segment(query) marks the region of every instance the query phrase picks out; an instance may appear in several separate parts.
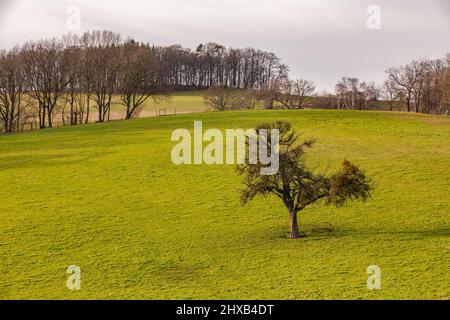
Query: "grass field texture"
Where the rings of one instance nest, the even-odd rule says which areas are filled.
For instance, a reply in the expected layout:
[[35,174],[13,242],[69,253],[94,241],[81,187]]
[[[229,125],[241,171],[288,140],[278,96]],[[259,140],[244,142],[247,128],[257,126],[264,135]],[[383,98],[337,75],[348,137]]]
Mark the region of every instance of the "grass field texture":
[[[450,299],[450,118],[397,113],[311,110],[289,111],[262,111],[215,112],[142,119],[45,130],[0,136],[0,298],[77,299],[346,299]],[[261,199],[243,207],[238,203],[242,180],[230,165],[174,166],[169,155],[175,143],[170,141],[172,130],[179,128],[192,129],[194,120],[202,120],[204,128],[251,128],[260,122],[275,120],[290,120],[305,138],[318,138],[317,144],[308,154],[309,167],[333,172],[344,158],[358,163],[375,181],[377,188],[371,200],[338,209],[320,204],[306,209],[300,216],[300,228],[308,237],[298,240],[287,240],[289,228],[288,214],[280,201],[273,198]],[[81,290],[73,291],[66,288],[66,268],[73,264],[81,267]],[[368,291],[366,269],[370,264],[381,267],[381,290]]]
[[[171,93],[170,97],[166,100],[160,101],[157,103],[150,98],[143,104],[141,114],[143,116],[152,116],[161,109],[165,109],[167,114],[172,115],[176,113],[180,114],[193,113],[207,111],[209,108],[204,102],[203,96],[206,92],[206,90],[194,90],[196,91],[177,92]],[[124,106],[120,104],[120,97],[117,96],[113,101],[112,107],[112,111],[116,113],[122,117],[125,112]]]

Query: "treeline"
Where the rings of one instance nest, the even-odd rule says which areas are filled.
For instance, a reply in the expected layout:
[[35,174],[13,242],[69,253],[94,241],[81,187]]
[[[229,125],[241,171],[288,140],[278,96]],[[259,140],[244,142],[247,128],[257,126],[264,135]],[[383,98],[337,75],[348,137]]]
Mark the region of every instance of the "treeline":
[[[450,114],[450,54],[446,59],[432,60],[416,60],[404,66],[387,69],[387,79],[382,86],[350,77],[344,77],[337,83],[334,93],[315,94],[315,84],[306,80],[290,80],[288,74],[288,69],[275,54],[251,48],[241,49],[227,48],[215,43],[202,44],[193,50],[176,45],[163,47],[137,42],[132,39],[123,39],[120,34],[109,31],[93,31],[79,35],[67,35],[59,39],[33,41],[7,51],[0,51],[0,129],[4,132],[51,127],[57,122],[63,125],[76,125],[93,121],[102,122],[111,120],[111,105],[118,102],[123,108],[125,120],[135,117],[140,113],[145,102],[150,99],[157,102],[166,100],[172,91],[210,88],[205,97],[205,102],[217,111],[240,108],[253,108],[261,101],[266,109],[276,108],[297,109],[309,107],[344,109],[372,109],[387,105],[389,110],[441,114]],[[246,89],[244,94],[236,94],[235,89]]]
[[206,88],[218,83],[234,88],[259,89],[268,81],[287,76],[288,69],[275,54],[251,48],[243,49],[227,49],[219,44],[211,43],[199,45],[195,51],[179,46],[159,47],[129,39],[122,39],[121,35],[110,31],[92,31],[80,35],[67,35],[59,39],[32,41],[8,51],[0,51],[0,127],[4,133],[29,129],[53,127],[56,118],[64,125],[76,125],[93,121],[102,122],[111,120],[111,104],[117,100],[123,107],[126,119],[132,118],[138,115],[144,103],[149,99],[158,101],[166,99],[172,90],[195,89]]
[[262,101],[265,108],[301,109],[306,107],[315,108],[328,108],[344,110],[366,110],[371,109],[395,111],[403,111],[430,114],[450,115],[450,54],[447,58],[434,60],[423,59],[414,61],[404,66],[390,68],[386,71],[387,79],[382,85],[378,85],[373,82],[362,81],[355,77],[343,77],[336,84],[334,93],[323,92],[316,94],[316,88],[313,82],[302,79],[292,80],[286,75],[266,81],[261,87],[256,90],[246,92],[244,96],[236,96],[231,89],[227,94],[227,86],[213,87],[208,94],[207,101],[217,110],[235,109],[240,105],[246,108],[255,105],[254,99]]
[[395,67],[387,70],[388,78],[384,84],[384,96],[391,106],[393,102],[398,101],[404,102],[407,112],[425,113],[446,114],[450,114],[450,54],[446,59],[430,60],[415,60],[405,66]]
[[403,111],[430,114],[437,114],[446,115],[450,114],[450,55],[443,59],[431,60],[427,59],[415,60],[410,63],[403,66],[389,68],[386,72],[387,78],[382,86],[377,86],[374,82],[363,82],[354,77],[344,77],[337,83],[334,94],[325,92],[319,94],[314,106],[328,108],[358,110],[373,108],[379,108],[381,104],[387,105],[387,110],[394,111]]
[[157,51],[165,69],[166,83],[176,88],[208,88],[214,85],[219,84],[232,88],[260,88],[267,82],[287,75],[288,69],[275,54],[251,48],[241,49],[225,48],[224,46],[214,43],[209,43],[205,44],[200,44],[195,51],[178,45],[162,48],[153,48]]
[[219,83],[211,86],[206,92],[204,96],[204,103],[212,109],[217,111],[221,111],[241,109],[254,109],[261,102],[265,109],[283,108],[288,109],[302,109],[311,103],[315,89],[314,83],[305,79],[292,80],[287,76],[283,76],[277,79],[269,80],[262,85],[261,88],[253,89],[249,89],[237,91],[224,84]]

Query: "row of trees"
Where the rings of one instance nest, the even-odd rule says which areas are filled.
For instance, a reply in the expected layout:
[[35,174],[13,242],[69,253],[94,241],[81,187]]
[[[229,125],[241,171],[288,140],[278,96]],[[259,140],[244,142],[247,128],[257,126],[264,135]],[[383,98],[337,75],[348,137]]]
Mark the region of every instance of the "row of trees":
[[257,106],[259,102],[263,102],[265,109],[273,109],[275,105],[282,108],[289,109],[302,109],[311,102],[313,94],[315,90],[315,86],[313,82],[301,79],[299,80],[290,80],[286,75],[266,82],[260,89],[248,89],[244,91],[238,91],[223,84],[217,84],[210,87],[206,92],[204,99],[205,104],[211,108],[218,111],[222,111],[234,109],[253,109]]
[[287,77],[266,82],[261,91],[260,92],[260,98],[264,103],[265,109],[273,109],[275,105],[280,106],[286,109],[303,109],[311,100],[311,98],[315,90],[315,86],[313,82],[303,79],[295,80],[291,80]]
[[177,46],[157,47],[127,39],[123,40],[120,34],[107,31],[92,31],[80,35],[67,35],[60,39],[34,41],[8,51],[0,51],[0,113],[1,127],[4,132],[23,130],[27,125],[30,129],[52,127],[57,117],[64,125],[68,124],[73,125],[90,122],[94,119],[99,122],[110,121],[112,103],[117,102],[123,106],[126,120],[135,117],[149,98],[158,102],[167,99],[171,90],[189,89],[209,87],[217,83],[222,83],[228,87],[256,89],[262,87],[266,82],[287,76],[288,68],[273,54],[250,48],[244,49],[227,49],[215,43],[202,44],[194,51]]
[[362,82],[357,78],[343,77],[337,84],[335,89],[337,98],[337,103],[336,105],[338,109],[361,110],[368,107],[369,103],[378,101],[380,97],[380,91],[373,82],[371,83]]
[[222,84],[217,84],[212,86],[205,92],[204,97],[204,102],[206,106],[213,110],[220,111],[243,109],[255,109],[259,101],[259,91],[252,89],[246,89],[245,91],[233,89],[229,88]]
[[120,35],[107,31],[86,32],[80,37],[73,35],[66,36],[62,39],[55,39],[30,42],[20,47],[0,53],[0,114],[4,131],[9,132],[22,129],[29,122],[31,129],[35,126],[41,128],[52,127],[58,112],[63,124],[75,125],[91,121],[91,106],[96,112],[96,121],[103,122],[110,119],[111,104],[115,96],[120,97],[119,102],[124,106],[127,119],[132,118],[147,99],[151,97],[156,100],[165,97],[165,89],[163,71],[158,60],[158,55],[148,46],[129,41],[122,41]]
[[387,79],[382,86],[378,86],[372,82],[361,82],[358,78],[348,77],[344,77],[337,83],[334,94],[324,92],[319,95],[315,102],[315,106],[332,108],[357,110],[366,109],[370,107],[380,107],[380,104],[375,104],[381,101],[385,103],[390,111],[397,110],[421,113],[446,114],[450,114],[450,55],[445,59],[431,60],[425,59],[419,60],[415,60],[404,66],[390,68],[386,71],[387,75]]
[[228,48],[216,43],[209,43],[205,44],[200,44],[195,51],[178,45],[162,48],[155,48],[158,52],[166,70],[166,79],[167,83],[176,88],[208,88],[214,85],[221,84],[228,87],[237,88],[260,88],[268,81],[282,77],[287,76],[288,69],[275,54],[251,48],[241,49]]
[[395,101],[403,101],[408,112],[412,111],[425,113],[448,114],[450,111],[450,54],[447,59],[431,60],[415,60],[405,66],[395,67],[387,70],[388,78],[384,85],[386,96],[386,100],[390,102]]
[[[382,87],[350,77],[344,77],[337,83],[334,94],[324,93],[314,98],[315,84],[306,80],[289,80],[288,69],[275,54],[250,48],[242,49],[228,49],[216,43],[201,44],[194,51],[180,46],[158,47],[128,39],[123,40],[120,34],[107,31],[84,32],[81,36],[68,35],[63,38],[31,42],[7,51],[0,51],[0,128],[5,132],[22,130],[26,127],[33,129],[52,127],[56,118],[63,124],[75,125],[92,121],[104,122],[110,120],[112,103],[117,102],[123,106],[126,119],[135,118],[148,98],[159,102],[167,99],[171,90],[209,88],[204,101],[213,108],[219,110],[242,108],[253,108],[261,101],[266,109],[277,107],[289,109],[300,109],[306,106],[342,109],[364,109],[378,105],[379,101],[387,102],[390,110],[396,109],[427,113],[450,114],[450,58],[438,60],[416,60],[404,66],[387,69],[388,78]],[[237,94],[234,89],[246,89],[245,94]]]
[[388,78],[381,87],[372,82],[361,81],[355,77],[343,77],[335,87],[335,93],[327,93],[315,94],[315,85],[311,81],[303,80],[291,80],[285,75],[266,81],[259,89],[248,91],[244,94],[239,94],[235,91],[228,89],[227,85],[220,85],[212,86],[205,98],[205,102],[214,109],[221,110],[254,107],[258,101],[262,101],[266,109],[271,109],[275,107],[287,109],[302,109],[304,106],[353,110],[359,110],[379,108],[421,113],[450,114],[450,54],[447,59],[414,61],[407,65],[386,70]]
[[271,109],[275,107],[289,109],[301,109],[306,106],[353,110],[360,110],[372,108],[387,108],[391,111],[398,110],[421,113],[450,114],[450,54],[447,59],[414,61],[404,66],[391,68],[386,71],[388,78],[381,87],[372,82],[366,82],[354,77],[344,77],[337,83],[334,94],[325,92],[321,94],[315,94],[315,85],[311,81],[303,80],[290,80],[285,74],[267,81],[257,90],[248,91],[244,94],[238,94],[234,91],[227,89],[226,85],[212,86],[205,98],[205,102],[214,109],[219,110],[254,107],[258,101],[263,101],[265,109]]

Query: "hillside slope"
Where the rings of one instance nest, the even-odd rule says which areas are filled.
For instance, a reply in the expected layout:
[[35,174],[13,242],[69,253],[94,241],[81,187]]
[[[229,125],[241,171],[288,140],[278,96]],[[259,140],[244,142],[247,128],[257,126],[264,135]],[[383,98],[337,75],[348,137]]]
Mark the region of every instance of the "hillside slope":
[[[422,299],[426,298],[449,299],[450,229],[450,118],[393,113],[345,111],[303,110],[299,111],[246,111],[192,114],[62,128],[0,136],[0,298],[91,299],[127,298],[132,299],[354,299],[381,298]],[[205,128],[249,128],[261,122],[277,119],[289,120],[307,137],[318,138],[317,144],[308,155],[310,167],[334,171],[345,157],[361,165],[378,185],[372,200],[338,209],[321,205],[308,208],[300,217],[300,228],[309,236],[297,241],[287,240],[289,217],[278,199],[262,199],[243,207],[238,203],[241,180],[232,166],[175,166],[169,157],[174,143],[170,141],[172,130],[179,128],[192,129],[194,120],[202,120]],[[379,265],[382,271],[382,290],[370,292],[366,286],[368,265]],[[71,291],[66,288],[66,267],[73,264],[81,268],[82,290]]]

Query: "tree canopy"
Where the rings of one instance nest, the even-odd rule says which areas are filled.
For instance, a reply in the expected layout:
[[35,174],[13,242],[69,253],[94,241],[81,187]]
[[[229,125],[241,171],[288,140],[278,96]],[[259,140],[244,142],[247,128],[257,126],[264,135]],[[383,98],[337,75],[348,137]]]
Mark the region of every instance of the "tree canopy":
[[[242,193],[241,200],[244,205],[259,195],[263,196],[274,195],[280,198],[290,214],[291,222],[291,231],[290,238],[299,238],[300,234],[297,219],[297,214],[308,206],[320,200],[324,200],[328,204],[334,205],[338,207],[344,205],[350,201],[360,199],[364,201],[371,196],[373,189],[373,183],[359,167],[346,160],[342,161],[341,167],[336,173],[329,175],[314,172],[306,166],[304,157],[306,150],[314,146],[315,140],[301,140],[299,133],[294,130],[289,122],[277,121],[273,123],[267,123],[257,126],[256,131],[267,130],[269,137],[272,130],[279,130],[279,171],[273,175],[262,175],[260,170],[263,165],[259,162],[255,164],[248,164],[238,165],[237,169],[240,174],[245,176],[245,187]],[[269,138],[266,142],[270,145],[272,143]]]

